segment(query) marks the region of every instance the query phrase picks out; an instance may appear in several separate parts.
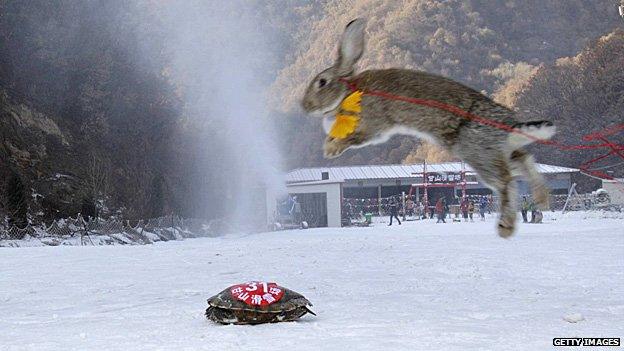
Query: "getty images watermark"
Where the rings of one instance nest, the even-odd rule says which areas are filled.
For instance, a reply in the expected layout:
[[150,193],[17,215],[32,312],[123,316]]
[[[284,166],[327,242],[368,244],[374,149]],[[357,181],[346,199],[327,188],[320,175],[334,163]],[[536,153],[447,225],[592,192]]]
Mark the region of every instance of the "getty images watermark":
[[583,347],[592,346],[599,346],[603,347],[608,346],[621,346],[620,338],[553,338],[553,346],[585,346]]

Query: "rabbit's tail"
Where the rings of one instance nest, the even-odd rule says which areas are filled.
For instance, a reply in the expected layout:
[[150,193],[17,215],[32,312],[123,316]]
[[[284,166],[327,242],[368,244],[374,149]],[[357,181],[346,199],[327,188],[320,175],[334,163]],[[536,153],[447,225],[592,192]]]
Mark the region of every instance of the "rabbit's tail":
[[531,121],[533,122],[518,123],[513,126],[515,132],[509,133],[508,142],[512,150],[515,150],[539,140],[548,140],[556,133],[556,129],[552,122],[546,121]]

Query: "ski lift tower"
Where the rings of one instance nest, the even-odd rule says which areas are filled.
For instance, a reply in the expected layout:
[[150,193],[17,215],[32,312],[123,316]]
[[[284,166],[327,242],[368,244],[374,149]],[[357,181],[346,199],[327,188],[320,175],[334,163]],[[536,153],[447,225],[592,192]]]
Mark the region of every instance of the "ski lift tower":
[[463,161],[461,161],[461,174],[460,172],[461,179],[460,186],[461,184],[462,196],[462,202],[466,197],[466,187],[467,183],[466,176],[465,165]]

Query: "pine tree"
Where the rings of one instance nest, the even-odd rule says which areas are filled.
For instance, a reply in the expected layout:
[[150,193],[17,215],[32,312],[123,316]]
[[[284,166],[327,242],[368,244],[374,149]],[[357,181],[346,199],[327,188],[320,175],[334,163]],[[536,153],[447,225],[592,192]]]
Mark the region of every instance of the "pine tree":
[[151,187],[151,192],[149,208],[150,210],[150,216],[154,218],[159,217],[163,215],[164,205],[165,197],[164,199],[165,186],[163,177],[161,175],[157,175],[152,178]]
[[82,200],[81,211],[82,216],[85,221],[89,221],[90,219],[98,217],[97,216],[97,208],[95,202],[94,196],[93,195],[89,193],[84,196]]
[[10,224],[23,228],[27,225],[27,215],[28,207],[24,185],[19,175],[13,173],[7,184],[6,192],[7,194],[7,207],[9,212]]

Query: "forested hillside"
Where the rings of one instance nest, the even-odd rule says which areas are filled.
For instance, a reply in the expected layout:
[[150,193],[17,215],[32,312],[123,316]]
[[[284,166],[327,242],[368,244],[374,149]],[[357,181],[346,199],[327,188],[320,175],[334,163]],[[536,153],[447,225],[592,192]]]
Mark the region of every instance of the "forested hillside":
[[172,87],[156,66],[145,60],[140,48],[157,42],[147,42],[145,33],[141,33],[141,20],[145,7],[122,1],[36,1],[32,2],[2,1],[0,5],[0,83],[2,94],[0,109],[3,141],[0,147],[2,178],[12,173],[19,174],[25,182],[32,213],[40,212],[44,216],[66,216],[80,211],[83,204],[105,199],[114,208],[126,208],[130,216],[158,215],[167,209],[171,190],[165,177],[170,172],[165,168],[170,155],[170,145],[176,132],[176,124],[181,111]]
[[[558,59],[554,65],[543,65],[527,79],[510,80],[507,86],[501,89],[500,93],[512,97],[510,103],[521,115],[524,119],[545,119],[553,121],[558,126],[558,133],[555,139],[569,145],[583,143],[583,137],[591,133],[600,131],[624,122],[624,30],[619,29],[614,32],[600,38],[592,43],[576,56]],[[534,146],[533,151],[539,159],[564,166],[575,167],[611,150],[607,149],[596,151],[571,152],[553,148]],[[624,169],[621,158],[614,155],[595,165],[601,168],[603,172],[613,171],[612,176],[624,177]],[[607,140],[624,145],[624,133],[619,132],[609,136]],[[620,164],[620,167],[606,167]]]
[[[224,161],[237,157],[224,148],[222,126],[210,116],[219,109],[194,110],[188,103],[194,99],[192,77],[196,72],[178,72],[175,63],[180,55],[164,22],[177,20],[168,1],[89,0],[28,1],[0,0],[0,189],[0,216],[23,216],[22,203],[26,203],[31,221],[97,211],[106,215],[119,213],[130,219],[174,212],[189,216],[218,216],[224,188],[233,182]],[[275,125],[285,169],[304,166],[410,162],[446,160],[450,157],[433,147],[408,138],[395,138],[386,144],[350,152],[331,162],[322,158],[323,133],[318,119],[304,116],[297,103],[309,78],[333,62],[338,37],[345,24],[355,17],[367,17],[367,50],[359,64],[359,68],[404,67],[445,75],[480,90],[523,112],[523,118],[553,119],[560,128],[559,140],[577,142],[583,131],[597,129],[622,119],[624,94],[622,20],[613,1],[553,0],[546,1],[418,0],[329,0],[317,2],[291,1],[252,1],[237,16],[255,16],[256,32],[265,34],[268,47],[262,52],[251,47],[250,52],[259,55],[250,64],[263,63],[260,78],[270,110],[267,123]],[[547,149],[536,150],[540,161],[575,167],[585,155],[563,155]],[[228,43],[214,43],[214,50]]]
[[558,58],[575,55],[592,41],[618,28],[624,28],[614,3],[610,1],[555,0],[551,1],[450,1],[369,0],[365,1],[327,1],[322,4],[301,6],[294,11],[301,23],[293,40],[293,54],[288,63],[280,72],[273,86],[274,106],[285,115],[293,130],[291,146],[297,150],[289,160],[292,165],[387,163],[399,163],[429,156],[439,160],[446,157],[433,150],[419,150],[420,143],[408,138],[395,138],[385,145],[351,151],[335,160],[325,161],[320,151],[323,139],[318,120],[302,117],[296,102],[309,78],[332,63],[335,55],[336,43],[343,27],[350,19],[361,16],[367,18],[367,49],[359,65],[361,69],[371,68],[404,67],[422,70],[450,77],[489,94],[493,93],[512,78],[525,75],[538,65],[553,65]]

